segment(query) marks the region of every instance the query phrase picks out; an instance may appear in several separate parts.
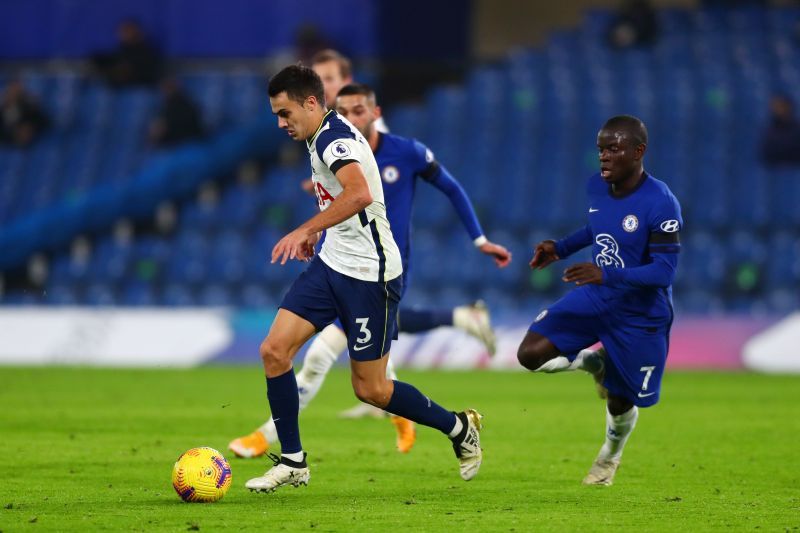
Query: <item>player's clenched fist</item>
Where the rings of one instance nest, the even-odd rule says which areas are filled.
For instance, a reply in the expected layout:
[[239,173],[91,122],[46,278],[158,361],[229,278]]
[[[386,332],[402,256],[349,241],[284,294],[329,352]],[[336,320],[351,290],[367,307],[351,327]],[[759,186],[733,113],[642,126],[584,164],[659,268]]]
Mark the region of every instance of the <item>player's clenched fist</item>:
[[534,255],[529,264],[532,269],[542,269],[554,262],[560,259],[556,250],[555,241],[551,240],[546,240],[539,243],[535,248]]

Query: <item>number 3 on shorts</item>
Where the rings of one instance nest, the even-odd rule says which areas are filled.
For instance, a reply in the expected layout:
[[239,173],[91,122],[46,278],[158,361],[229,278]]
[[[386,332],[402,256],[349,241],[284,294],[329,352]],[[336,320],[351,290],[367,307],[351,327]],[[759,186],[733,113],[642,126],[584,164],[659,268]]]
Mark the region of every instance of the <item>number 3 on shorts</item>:
[[360,344],[364,344],[370,341],[372,336],[371,333],[367,327],[369,317],[364,318],[356,318],[355,322],[360,325],[360,334],[363,334],[363,338],[361,335],[356,338],[356,342]]

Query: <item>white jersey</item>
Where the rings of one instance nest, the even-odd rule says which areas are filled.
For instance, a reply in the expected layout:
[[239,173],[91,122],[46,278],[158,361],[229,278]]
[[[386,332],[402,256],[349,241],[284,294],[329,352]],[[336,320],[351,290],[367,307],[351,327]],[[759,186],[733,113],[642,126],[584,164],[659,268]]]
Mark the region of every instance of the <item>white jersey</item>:
[[321,211],[325,211],[344,189],[334,174],[343,166],[357,162],[363,170],[373,201],[362,211],[328,229],[319,256],[328,266],[339,273],[364,281],[383,282],[391,280],[402,274],[402,264],[399,250],[393,238],[389,223],[387,218],[380,172],[369,143],[353,125],[332,110],[326,114],[320,127],[307,144],[310,155],[314,188]]

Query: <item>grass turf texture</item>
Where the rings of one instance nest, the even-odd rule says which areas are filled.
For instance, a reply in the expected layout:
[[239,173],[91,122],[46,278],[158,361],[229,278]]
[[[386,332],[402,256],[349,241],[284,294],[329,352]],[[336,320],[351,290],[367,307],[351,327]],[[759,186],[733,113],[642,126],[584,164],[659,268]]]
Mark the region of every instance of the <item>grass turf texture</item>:
[[[340,421],[335,413],[354,404],[346,370],[335,370],[313,404],[301,415],[301,427],[313,474],[308,488],[286,488],[270,495],[249,493],[242,484],[268,468],[265,459],[239,460],[226,450],[227,441],[257,427],[266,413],[265,385],[258,368],[207,367],[193,370],[122,370],[2,368],[0,394],[0,448],[5,466],[0,492],[0,531],[73,530],[212,530],[233,529],[346,531],[404,527],[414,530],[498,531],[635,529],[644,530],[797,530],[800,525],[800,476],[797,439],[800,434],[800,378],[745,374],[667,373],[662,404],[642,411],[613,487],[584,487],[580,483],[603,440],[604,404],[595,397],[591,379],[583,373],[552,375],[481,372],[402,372],[402,376],[450,408],[477,407],[485,416],[483,469],[471,483],[461,481],[449,442],[431,429],[420,428],[416,446],[408,456],[394,451],[394,429],[387,420]],[[223,501],[213,504],[181,503],[170,484],[171,466],[181,452],[204,444],[220,449],[232,463],[233,485]]]

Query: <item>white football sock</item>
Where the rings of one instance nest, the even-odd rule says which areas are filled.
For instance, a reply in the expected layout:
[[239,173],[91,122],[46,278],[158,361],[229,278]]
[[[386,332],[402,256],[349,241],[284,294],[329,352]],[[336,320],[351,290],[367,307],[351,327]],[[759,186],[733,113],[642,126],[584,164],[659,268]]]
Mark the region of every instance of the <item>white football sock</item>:
[[605,441],[598,455],[598,459],[619,459],[622,454],[624,446],[635,426],[638,418],[638,408],[634,405],[630,410],[617,416],[613,416],[607,411],[606,422],[607,420]]
[[602,362],[598,360],[597,352],[587,349],[580,351],[574,360],[571,363],[566,356],[560,355],[548,361],[534,371],[536,372],[555,373],[564,371],[583,370],[592,373],[597,371]]
[[397,375],[395,371],[394,366],[391,359],[388,359],[386,369],[386,375],[387,379],[391,380],[395,380],[397,379]]
[[[343,331],[334,325],[329,325],[320,332],[310,345],[305,358],[302,369],[296,375],[299,397],[299,409],[303,410],[316,395],[321,387],[328,372],[338,357],[347,347],[347,338]],[[277,431],[272,417],[258,429],[271,445],[278,441]]]
[[321,331],[319,335],[313,340],[308,350],[301,370],[296,377],[298,386],[300,405],[300,410],[304,409],[316,395],[321,387],[328,372],[338,357],[347,347],[347,338],[343,331],[334,325],[329,325]]
[[535,372],[555,373],[570,370],[570,362],[567,357],[560,355],[554,358],[547,361],[534,371]]
[[463,429],[463,424],[461,420],[458,416],[455,416],[456,422],[454,428],[448,434],[448,435],[451,439],[456,437],[460,434]]
[[463,330],[467,330],[472,322],[471,314],[473,309],[469,306],[463,305],[461,306],[453,307],[452,318],[453,327]]
[[282,457],[284,457],[292,461],[297,463],[301,463],[304,459],[304,455],[303,450],[299,452],[292,453],[286,454],[281,453]]
[[597,352],[589,349],[584,349],[579,352],[574,360],[570,364],[569,370],[583,370],[592,373],[596,372],[601,369],[603,364],[602,359]]

